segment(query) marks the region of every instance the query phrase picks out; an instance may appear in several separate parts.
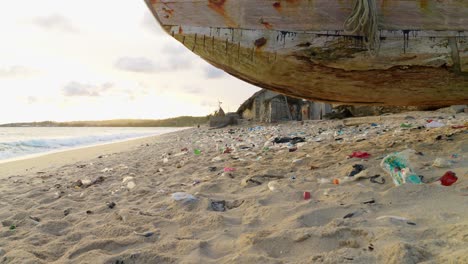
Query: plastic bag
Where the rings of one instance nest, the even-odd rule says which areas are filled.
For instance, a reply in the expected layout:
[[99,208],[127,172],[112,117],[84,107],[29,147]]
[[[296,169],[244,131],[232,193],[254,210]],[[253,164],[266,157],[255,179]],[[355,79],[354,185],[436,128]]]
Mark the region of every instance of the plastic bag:
[[415,155],[415,151],[410,149],[401,152],[397,152],[389,155],[384,158],[381,163],[381,167],[391,176],[393,181],[396,186],[399,186],[405,183],[420,184],[422,183],[420,177],[413,172],[411,165],[409,161],[411,155]]

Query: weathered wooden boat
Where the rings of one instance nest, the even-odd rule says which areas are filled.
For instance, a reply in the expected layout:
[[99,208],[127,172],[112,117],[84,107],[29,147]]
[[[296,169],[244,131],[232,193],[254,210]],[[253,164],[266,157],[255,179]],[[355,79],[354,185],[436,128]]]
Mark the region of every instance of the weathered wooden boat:
[[468,103],[468,0],[260,0],[145,0],[157,20],[168,33],[206,61],[236,77],[258,86],[292,96],[313,100],[338,103],[388,105],[440,105]]

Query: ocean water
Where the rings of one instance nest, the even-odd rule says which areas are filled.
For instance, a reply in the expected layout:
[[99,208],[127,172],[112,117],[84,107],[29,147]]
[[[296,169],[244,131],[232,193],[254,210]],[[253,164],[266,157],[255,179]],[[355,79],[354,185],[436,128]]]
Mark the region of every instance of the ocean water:
[[182,128],[124,128],[90,127],[0,127],[0,162],[7,160],[20,158],[31,155],[63,150],[86,146],[90,146],[138,138],[163,134],[184,129]]

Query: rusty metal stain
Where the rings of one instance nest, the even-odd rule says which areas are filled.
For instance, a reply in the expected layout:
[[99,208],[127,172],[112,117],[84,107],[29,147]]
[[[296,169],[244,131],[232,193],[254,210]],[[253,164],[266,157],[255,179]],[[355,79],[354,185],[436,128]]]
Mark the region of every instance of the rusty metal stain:
[[273,7],[278,11],[281,11],[281,2],[277,1],[278,2],[273,3]]
[[264,21],[263,17],[262,19],[261,17],[259,21],[266,29],[271,29],[274,27],[268,22]]
[[257,48],[261,48],[263,46],[267,43],[267,39],[265,37],[261,37],[263,38],[260,38],[256,40],[255,40],[254,44]]
[[213,10],[222,16],[225,20],[227,26],[230,27],[234,28],[238,27],[237,23],[229,16],[226,13],[224,8],[224,4],[225,4],[227,0],[208,0],[208,6]]

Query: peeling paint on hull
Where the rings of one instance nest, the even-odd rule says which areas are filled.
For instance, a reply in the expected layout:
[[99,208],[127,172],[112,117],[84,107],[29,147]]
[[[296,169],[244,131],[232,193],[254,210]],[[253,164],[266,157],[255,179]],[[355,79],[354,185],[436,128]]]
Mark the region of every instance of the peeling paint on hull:
[[[208,62],[238,78],[259,86],[292,96],[313,100],[336,103],[392,105],[435,105],[468,104],[468,5],[462,1],[458,2],[458,9],[442,8],[440,3],[438,9],[458,13],[450,15],[455,18],[461,13],[466,17],[445,21],[451,28],[443,30],[437,27],[429,28],[430,17],[422,15],[417,28],[401,30],[394,29],[396,23],[390,17],[384,24],[388,26],[380,31],[381,43],[379,54],[375,56],[369,55],[362,37],[348,35],[334,23],[335,27],[305,30],[306,24],[287,22],[289,17],[284,17],[284,24],[279,24],[283,15],[259,17],[255,26],[255,18],[239,18],[240,6],[255,3],[257,7],[268,4],[275,13],[285,12],[290,15],[296,10],[296,17],[300,19],[304,7],[310,8],[311,2],[318,4],[319,0],[311,1],[223,1],[215,0],[205,1],[147,1],[148,5],[164,29],[176,39]],[[349,7],[336,4],[336,11],[330,3],[327,10],[332,14],[339,14],[349,12]],[[429,13],[433,1],[428,0],[417,9]],[[342,21],[343,17],[335,17],[328,15],[323,23]],[[412,1],[389,1],[395,5],[400,2],[407,4]],[[388,12],[389,7],[382,7],[381,12]],[[229,18],[213,19],[223,14]],[[312,13],[308,19],[316,19]],[[167,10],[171,10],[171,16],[167,15]],[[293,4],[298,5],[294,10]],[[195,18],[192,14],[199,14]],[[448,6],[457,4],[444,4]]]

